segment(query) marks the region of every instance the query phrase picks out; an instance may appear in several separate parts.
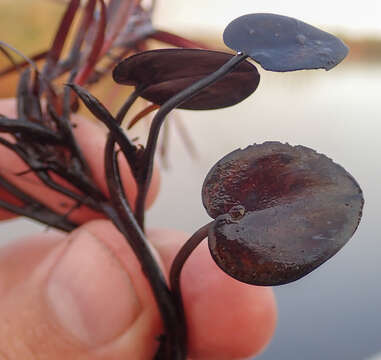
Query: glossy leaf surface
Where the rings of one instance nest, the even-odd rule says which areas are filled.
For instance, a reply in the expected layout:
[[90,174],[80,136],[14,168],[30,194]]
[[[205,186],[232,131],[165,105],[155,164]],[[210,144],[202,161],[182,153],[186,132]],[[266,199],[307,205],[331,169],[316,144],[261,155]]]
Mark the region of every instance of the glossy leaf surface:
[[356,229],[361,217],[363,202],[361,189],[351,175],[327,157],[303,146],[293,146],[276,142],[267,142],[260,145],[256,145],[234,151],[223,158],[211,169],[204,182],[202,193],[204,205],[210,215],[216,219],[209,232],[209,247],[212,255],[218,265],[231,276],[243,282],[258,285],[280,285],[299,279],[313,270],[331,257],[344,246]]
[[[130,57],[121,62],[113,71],[113,77],[116,82],[121,84],[130,85],[144,89],[141,94],[142,97],[160,106],[170,98],[194,83],[215,71],[234,56],[230,54],[216,51],[193,49],[162,49],[143,52]],[[216,109],[231,106],[243,100],[256,90],[259,83],[260,77],[255,66],[245,60],[235,68],[232,72],[200,92],[178,107],[183,109],[200,110]]]
[[343,60],[346,56],[348,52],[347,46],[338,38],[328,33],[299,20],[290,17],[266,13],[256,13],[242,16],[232,21],[226,28],[223,35],[224,41],[227,46],[239,52],[244,52],[261,65],[266,70],[282,72],[309,69],[316,69],[323,68],[327,70],[331,69]]

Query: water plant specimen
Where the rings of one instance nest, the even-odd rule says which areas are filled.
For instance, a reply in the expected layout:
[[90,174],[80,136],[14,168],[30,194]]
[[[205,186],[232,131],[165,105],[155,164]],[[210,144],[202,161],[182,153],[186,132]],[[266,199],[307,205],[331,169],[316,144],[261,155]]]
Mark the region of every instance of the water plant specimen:
[[[187,323],[182,302],[180,282],[181,269],[194,248],[207,236],[211,255],[221,269],[234,278],[245,283],[266,286],[285,284],[306,275],[334,255],[352,236],[361,218],[363,199],[360,187],[350,174],[327,157],[304,146],[293,146],[274,141],[235,150],[217,162],[206,177],[202,191],[202,201],[208,213],[214,220],[198,229],[180,251],[172,264],[168,285],[145,237],[145,202],[152,175],[154,158],[160,130],[168,114],[175,108],[194,110],[212,110],[237,104],[258,89],[260,76],[256,67],[248,58],[258,62],[264,69],[274,71],[290,71],[322,68],[329,70],[343,60],[348,51],[345,45],[336,37],[293,18],[272,14],[249,14],[234,20],[224,31],[224,41],[238,54],[195,48],[164,49],[143,51],[148,37],[190,47],[192,43],[178,37],[154,30],[150,22],[151,8],[145,9],[138,3],[111,1],[107,4],[100,0],[98,13],[95,1],[88,1],[83,11],[83,16],[68,57],[60,60],[65,39],[80,2],[71,0],[51,49],[45,54],[46,61],[41,72],[31,58],[20,64],[16,63],[5,72],[27,67],[21,74],[18,95],[18,113],[16,119],[0,117],[0,129],[12,136],[13,142],[0,137],[1,144],[12,150],[23,160],[45,185],[73,200],[75,207],[86,206],[109,218],[124,236],[134,251],[152,288],[163,321],[164,329],[156,359],[185,359],[187,355]],[[72,132],[71,115],[83,103],[109,130],[104,157],[108,196],[97,186]],[[62,230],[69,231],[80,225],[70,219],[70,213],[62,214],[42,204],[2,176],[0,185],[19,201],[18,205],[1,200],[0,205],[17,214],[25,215]],[[137,146],[120,125],[139,96],[151,102],[159,109],[152,122],[146,144]],[[111,70],[114,80],[119,84],[133,86],[134,90],[114,116],[87,88]],[[138,193],[135,204],[131,204],[124,192],[117,158],[121,152],[127,161],[137,185]],[[61,88],[53,82],[57,77],[68,73],[67,84]],[[96,66],[105,56],[112,59],[100,71]],[[11,47],[1,42],[3,52],[11,59]],[[56,177],[72,185],[66,187]],[[133,51],[137,54],[121,60]]]

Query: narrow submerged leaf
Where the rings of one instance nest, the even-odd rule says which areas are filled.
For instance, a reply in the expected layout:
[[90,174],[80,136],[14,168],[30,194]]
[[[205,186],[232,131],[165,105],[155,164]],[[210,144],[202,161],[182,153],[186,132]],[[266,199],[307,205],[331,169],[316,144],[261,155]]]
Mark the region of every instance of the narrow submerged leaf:
[[159,105],[153,104],[152,104],[148,106],[141,111],[129,122],[128,127],[127,129],[129,130],[130,129],[138,122],[146,116],[152,112],[160,108]]
[[44,66],[43,73],[44,75],[49,76],[53,68],[57,63],[60,57],[66,40],[70,29],[77,11],[80,5],[80,0],[71,0],[62,19],[54,39],[51,47],[46,57],[46,62]]
[[76,78],[75,82],[81,85],[85,83],[87,79],[91,74],[94,69],[103,47],[107,22],[106,6],[103,0],[98,0],[100,4],[100,17],[99,17],[97,30],[94,41],[92,45],[91,50],[86,60],[86,64]]
[[75,58],[75,59],[79,58],[80,52],[81,47],[85,39],[89,29],[91,25],[94,20],[94,11],[96,6],[97,0],[89,0],[86,5],[83,11],[81,22],[76,32],[70,52],[69,58]]
[[41,112],[40,105],[36,106],[39,99],[36,99],[30,88],[30,84],[31,80],[32,72],[30,68],[27,68],[21,73],[17,91],[17,115],[19,120],[24,121],[39,122],[41,119]]
[[354,178],[341,167],[325,156],[303,146],[293,146],[276,142],[267,142],[260,145],[255,145],[232,152],[219,161],[210,171],[205,180],[202,191],[203,203],[210,216],[216,219],[209,232],[209,247],[213,257],[218,265],[231,276],[243,282],[259,285],[277,285],[287,283],[298,279],[310,272],[334,255],[350,238],[356,229],[361,217],[363,202],[362,192]]
[[120,147],[126,158],[133,172],[135,172],[137,164],[136,157],[136,147],[129,139],[118,124],[118,123],[112,115],[98,99],[92,95],[85,89],[75,84],[67,84],[77,95],[82,101],[89,111],[108,128],[110,132]]
[[239,52],[245,53],[267,70],[282,72],[309,69],[316,69],[323,68],[328,70],[334,67],[342,61],[346,56],[348,52],[347,46],[338,38],[328,33],[299,20],[290,17],[266,13],[256,13],[242,16],[232,21],[226,28],[223,35],[224,42],[229,47]]
[[180,36],[172,33],[161,30],[155,30],[150,36],[150,38],[167,44],[173,46],[180,48],[192,48],[207,49],[206,45]]
[[[216,51],[193,49],[162,49],[140,53],[130,57],[121,62],[113,71],[113,78],[118,84],[131,85],[143,90],[140,96],[160,106],[173,96],[199,80],[214,72],[234,56],[230,54]],[[245,60],[240,64],[229,74],[198,93],[193,97],[182,104],[179,108],[195,110],[201,110],[216,109],[231,106],[243,100],[256,90],[259,83],[260,77],[255,66]]]
[[129,19],[132,15],[136,16],[135,22],[136,21],[142,9],[138,4],[137,0],[130,1],[120,0],[112,0],[107,3],[107,25],[108,23],[105,39],[105,45],[102,51],[103,56],[110,48],[119,35],[123,32],[123,28],[129,23]]

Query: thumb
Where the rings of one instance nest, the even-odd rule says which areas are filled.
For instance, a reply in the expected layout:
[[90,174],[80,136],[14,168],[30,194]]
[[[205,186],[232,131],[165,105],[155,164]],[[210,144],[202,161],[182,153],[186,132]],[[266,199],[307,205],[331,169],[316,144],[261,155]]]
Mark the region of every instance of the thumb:
[[[153,357],[157,346],[156,337],[160,332],[160,318],[147,282],[132,252],[117,232],[110,227],[97,225],[95,229],[108,229],[108,234],[94,233],[94,226],[90,223],[75,231],[68,236],[58,239],[48,235],[32,240],[25,240],[13,246],[12,252],[6,248],[0,250],[0,358],[12,359],[82,359],[149,359]],[[107,237],[107,241],[100,240]]]

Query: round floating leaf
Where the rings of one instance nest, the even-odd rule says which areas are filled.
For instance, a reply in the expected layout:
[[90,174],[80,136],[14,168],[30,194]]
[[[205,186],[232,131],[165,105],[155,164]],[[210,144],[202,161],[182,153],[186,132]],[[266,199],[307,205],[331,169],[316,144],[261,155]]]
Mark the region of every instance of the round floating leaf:
[[290,17],[265,13],[251,14],[242,16],[232,21],[226,28],[223,35],[225,44],[230,48],[248,55],[262,66],[266,70],[283,72],[307,69],[317,69],[322,68],[329,70],[341,62],[346,56],[348,52],[347,46],[338,38],[317,28],[296,19]]
[[299,279],[313,270],[334,255],[350,238],[356,229],[361,217],[363,202],[362,191],[352,176],[341,167],[325,156],[303,146],[293,146],[276,142],[267,142],[260,145],[255,145],[232,152],[219,161],[209,172],[204,183],[202,193],[204,205],[210,215],[216,219],[209,231],[209,246],[212,256],[218,265],[227,273],[238,280],[254,285],[279,285]]
[[[144,89],[140,96],[160,106],[170,98],[194,83],[215,71],[234,56],[223,52],[194,49],[162,49],[139,53],[126,59],[117,65],[113,72],[113,78],[117,83],[134,86]],[[237,66],[233,71],[206,88],[178,107],[183,109],[200,110],[216,109],[231,106],[243,100],[257,89],[260,77],[255,66],[245,60]]]

